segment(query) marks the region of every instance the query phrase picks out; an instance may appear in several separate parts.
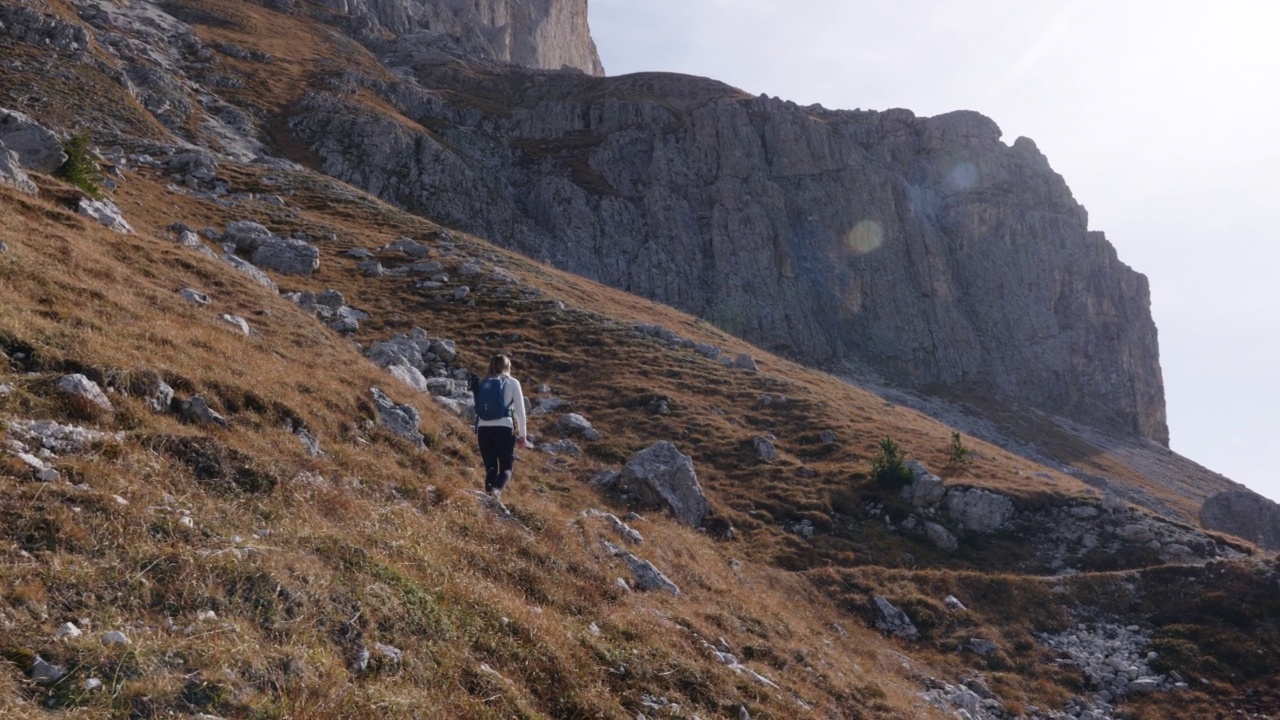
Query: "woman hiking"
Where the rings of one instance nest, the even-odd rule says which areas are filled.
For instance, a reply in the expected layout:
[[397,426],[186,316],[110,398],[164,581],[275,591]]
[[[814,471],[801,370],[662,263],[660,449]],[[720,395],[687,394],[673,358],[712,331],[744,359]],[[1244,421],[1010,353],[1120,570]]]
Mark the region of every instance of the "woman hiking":
[[486,377],[479,382],[475,395],[477,419],[476,426],[479,448],[485,467],[485,492],[496,501],[512,476],[515,446],[518,440],[524,447],[531,447],[528,437],[523,393],[519,381],[511,376],[511,360],[506,354],[491,356]]

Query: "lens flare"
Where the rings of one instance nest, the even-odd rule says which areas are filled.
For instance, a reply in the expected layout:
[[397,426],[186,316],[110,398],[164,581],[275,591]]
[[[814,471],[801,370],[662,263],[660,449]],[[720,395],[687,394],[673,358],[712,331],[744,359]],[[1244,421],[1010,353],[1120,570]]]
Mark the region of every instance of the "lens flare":
[[847,249],[855,255],[865,255],[879,248],[884,243],[884,229],[879,222],[872,220],[861,220],[846,234],[845,241]]

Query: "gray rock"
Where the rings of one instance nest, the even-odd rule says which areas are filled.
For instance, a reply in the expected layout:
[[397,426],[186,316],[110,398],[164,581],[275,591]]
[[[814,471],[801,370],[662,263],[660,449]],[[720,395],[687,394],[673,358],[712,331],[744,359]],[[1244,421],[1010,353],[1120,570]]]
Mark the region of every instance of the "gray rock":
[[567,439],[561,439],[553,442],[544,444],[539,447],[543,452],[555,456],[563,454],[576,458],[582,458],[582,452],[578,445],[571,440]]
[[209,296],[192,288],[185,288],[179,291],[179,295],[184,299],[199,305],[207,305],[211,302]]
[[433,353],[442,361],[446,363],[453,363],[457,356],[456,346],[453,341],[448,339],[436,339],[431,342],[429,346],[429,352]]
[[420,448],[425,447],[424,437],[419,429],[420,417],[416,409],[408,405],[395,403],[378,388],[369,388],[377,409],[379,422],[397,434],[407,438]]
[[247,276],[259,284],[269,289],[274,293],[279,291],[276,284],[263,272],[251,263],[244,260],[228,252],[223,254],[221,258],[224,262],[239,272]]
[[393,242],[383,249],[393,252],[401,252],[413,258],[421,258],[429,256],[433,252],[431,248],[416,241],[410,238],[402,237]]
[[677,597],[680,593],[679,587],[652,564],[606,541],[604,545],[610,554],[624,561],[632,573],[634,586],[642,591],[662,591]]
[[25,168],[47,174],[55,172],[68,159],[60,142],[54,133],[23,113],[11,110],[0,108],[0,144],[17,154],[21,165]]
[[954,612],[967,610],[967,607],[957,598],[953,595],[949,595],[944,598],[944,604],[949,610]]
[[339,312],[346,304],[343,295],[338,291],[330,289],[322,292],[316,296],[315,301],[316,305],[328,308],[334,312]]
[[56,682],[67,674],[67,670],[65,667],[55,664],[46,661],[37,654],[35,659],[27,672],[35,683],[43,685],[48,685]]
[[373,257],[373,253],[368,249],[361,247],[354,248],[350,248],[342,253],[346,256],[362,260],[365,260]]
[[38,188],[22,168],[17,153],[7,148],[0,142],[0,184],[6,184],[13,187],[22,192],[32,195],[38,194]]
[[109,631],[104,634],[101,639],[102,644],[107,645],[128,645],[133,643],[123,632],[117,631]]
[[317,247],[301,240],[290,238],[274,238],[259,245],[252,253],[251,261],[256,267],[289,275],[310,275],[320,267],[320,253]]
[[210,408],[202,396],[197,395],[179,404],[179,415],[184,422],[206,425],[215,425],[225,428],[229,427],[228,421],[221,415]]
[[264,226],[256,222],[247,220],[233,221],[227,225],[222,237],[223,241],[233,244],[237,252],[251,253],[259,248],[262,244],[280,239]]
[[427,380],[418,369],[403,362],[400,362],[387,367],[388,372],[419,392],[428,393],[432,392]]
[[107,412],[113,412],[114,408],[107,396],[97,384],[83,375],[78,373],[64,376],[59,380],[58,387],[63,392],[80,397]]
[[939,549],[949,553],[958,550],[958,540],[955,535],[945,528],[938,524],[930,521],[925,521],[924,526],[926,536],[933,545]]
[[679,522],[697,528],[709,510],[709,505],[698,482],[691,457],[680,453],[676,447],[667,441],[661,441],[633,455],[622,471],[621,482],[635,495],[642,505],[649,507],[669,507]]
[[575,413],[569,413],[560,417],[556,426],[560,429],[566,432],[576,434],[582,434],[593,429],[591,424],[582,415]]
[[323,457],[324,453],[321,449],[318,439],[310,432],[304,428],[298,428],[294,431],[310,457]]
[[124,220],[120,208],[108,200],[95,200],[83,197],[79,200],[78,212],[95,220],[109,229],[124,234],[132,234],[133,230],[128,222]]
[[546,415],[570,404],[561,399],[556,397],[539,397],[529,414],[537,416]]
[[951,516],[963,529],[980,533],[993,533],[1014,517],[1015,510],[1012,501],[1006,496],[979,489],[952,490],[947,493],[945,499],[946,509]]
[[835,444],[837,442],[838,438],[837,434],[830,430],[824,430],[820,436],[820,441],[825,445]]
[[946,492],[943,480],[939,477],[931,473],[919,462],[912,460],[906,462],[906,466],[912,471],[913,481],[901,490],[900,497],[916,507],[932,507],[941,502]]
[[907,615],[882,596],[877,595],[873,597],[873,606],[876,612],[875,627],[888,634],[909,639],[915,639],[919,637],[919,632],[917,628]]
[[246,336],[251,335],[251,329],[247,322],[244,318],[237,315],[221,314],[220,319],[234,327]]
[[1252,491],[1242,489],[1221,492],[1207,498],[1202,505],[1199,515],[1200,525],[1206,529],[1231,534],[1254,543],[1270,551],[1280,550],[1280,505]]
[[425,342],[425,337],[421,340],[417,339],[406,334],[401,334],[384,341],[379,341],[372,344],[366,354],[368,358],[376,364],[385,368],[399,363],[420,369],[425,368],[423,354],[429,344]]
[[998,646],[992,642],[982,638],[970,638],[964,643],[964,648],[981,656],[986,657],[998,652]]
[[[1087,214],[1030,139],[1004,143],[997,124],[967,110],[926,119],[905,111],[830,111],[765,97],[747,98],[732,87],[701,78],[655,74],[641,98],[631,77],[601,80],[585,98],[579,80],[508,71],[501,108],[457,107],[446,97],[465,94],[474,79],[446,63],[421,61],[423,39],[405,36],[388,45],[387,62],[414,68],[418,80],[441,94],[421,97],[410,115],[423,126],[451,125],[459,130],[445,139],[377,115],[335,92],[310,93],[293,124],[296,135],[334,175],[422,214],[503,243],[568,270],[691,312],[761,347],[785,348],[790,356],[819,365],[858,359],[902,384],[970,387],[1074,419],[1167,443],[1167,428],[1148,282],[1119,259],[1103,234],[1089,230]],[[590,147],[574,146],[582,117],[593,118]],[[592,183],[573,182],[584,166],[594,173]]]
[[759,370],[756,362],[752,356],[746,353],[741,353],[737,355],[733,361],[733,366],[753,372],[757,372]]
[[583,510],[582,516],[587,517],[595,517],[602,518],[609,523],[611,527],[625,542],[632,544],[640,544],[644,541],[642,535],[613,514],[603,512],[593,509]]
[[383,277],[387,273],[381,263],[373,259],[369,259],[358,264],[357,268],[365,275],[370,277],[379,278]]
[[777,451],[770,438],[762,436],[758,436],[753,439],[753,445],[758,458],[763,462],[770,463],[777,459]]

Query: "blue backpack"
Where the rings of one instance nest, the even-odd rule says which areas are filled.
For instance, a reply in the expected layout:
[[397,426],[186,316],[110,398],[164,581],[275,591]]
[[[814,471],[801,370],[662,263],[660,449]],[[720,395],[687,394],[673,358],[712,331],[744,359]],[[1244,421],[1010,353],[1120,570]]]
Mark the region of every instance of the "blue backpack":
[[484,421],[498,420],[512,415],[511,407],[505,399],[506,378],[499,376],[486,378],[480,382],[475,395],[475,406],[477,418]]

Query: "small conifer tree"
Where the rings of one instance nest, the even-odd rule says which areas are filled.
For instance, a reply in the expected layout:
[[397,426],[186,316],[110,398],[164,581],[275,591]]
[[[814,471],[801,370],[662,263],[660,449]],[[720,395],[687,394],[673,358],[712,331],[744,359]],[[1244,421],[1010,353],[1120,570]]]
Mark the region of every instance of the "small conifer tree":
[[949,450],[949,460],[952,465],[965,465],[973,463],[973,451],[967,448],[963,443],[959,432],[953,432],[951,438],[951,442]]
[[68,158],[55,173],[94,199],[102,199],[103,195],[97,181],[100,176],[100,169],[95,159],[87,135],[79,134],[72,136],[62,144]]
[[913,477],[911,471],[905,465],[905,457],[899,445],[887,435],[878,442],[879,451],[872,461],[871,475],[875,482],[884,487],[895,489],[904,487],[912,481]]

